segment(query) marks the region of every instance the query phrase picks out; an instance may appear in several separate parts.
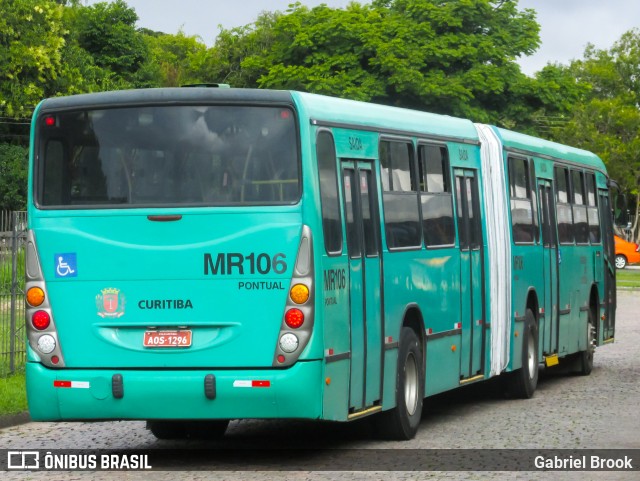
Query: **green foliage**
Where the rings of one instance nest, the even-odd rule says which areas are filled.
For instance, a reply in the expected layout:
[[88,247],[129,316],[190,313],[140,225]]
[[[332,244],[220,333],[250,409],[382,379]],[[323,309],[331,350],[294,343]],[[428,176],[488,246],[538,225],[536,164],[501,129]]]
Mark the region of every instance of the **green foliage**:
[[116,0],[111,3],[102,2],[89,7],[76,7],[76,15],[70,17],[74,40],[80,48],[87,52],[91,56],[93,65],[101,69],[103,75],[107,78],[103,81],[111,88],[124,88],[144,86],[150,80],[143,75],[147,72],[142,68],[148,58],[148,50],[144,38],[136,29],[137,13],[122,0]]
[[[271,38],[265,48],[252,53],[240,62],[241,68],[260,74],[256,85],[260,87],[294,89],[455,115],[481,121],[496,122],[509,113],[511,104],[526,78],[515,61],[520,56],[532,53],[539,45],[538,28],[533,11],[517,9],[517,2],[502,2],[486,0],[393,0],[389,1],[374,1],[372,5],[351,4],[344,9],[332,9],[324,5],[310,9],[298,3],[291,6],[286,15],[275,17],[273,23],[250,31],[251,35]],[[242,44],[239,40],[242,31],[236,33],[236,44]]]
[[6,144],[0,144],[0,210],[25,210],[26,206],[27,183],[28,169],[28,149],[22,146]]
[[203,81],[203,73],[207,59],[207,48],[198,37],[186,35],[181,31],[174,35],[145,31],[144,36],[150,55],[148,66],[153,77],[157,78],[159,86],[168,87],[174,87]]
[[640,96],[640,30],[635,29],[625,33],[609,50],[599,50],[592,46],[587,47],[583,60],[573,62],[566,71],[587,87],[586,92],[581,102],[576,105],[568,122],[554,131],[558,140],[590,150],[600,155],[607,166],[609,173],[634,200],[630,210],[636,216],[633,225],[634,237],[636,241],[640,236],[639,230],[640,170]]
[[276,39],[274,28],[278,19],[283,15],[278,12],[273,13],[263,12],[253,24],[226,30],[222,29],[217,38],[215,47],[208,52],[206,66],[209,78],[205,75],[202,80],[226,83],[238,88],[257,88],[259,77],[267,72],[266,67],[260,62],[255,61],[270,51]]
[[57,78],[61,68],[61,53],[64,46],[62,15],[63,7],[49,0],[0,0],[0,78],[0,109],[9,116],[16,117],[29,115],[34,105],[46,96],[52,93],[47,87]]

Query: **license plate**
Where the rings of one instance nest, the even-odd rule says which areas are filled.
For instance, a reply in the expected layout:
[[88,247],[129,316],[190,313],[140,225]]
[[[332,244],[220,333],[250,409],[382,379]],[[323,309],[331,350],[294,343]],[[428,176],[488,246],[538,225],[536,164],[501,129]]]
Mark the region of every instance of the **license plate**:
[[143,344],[144,347],[156,348],[169,347],[190,347],[192,340],[192,330],[180,330],[178,331],[146,331],[144,335]]

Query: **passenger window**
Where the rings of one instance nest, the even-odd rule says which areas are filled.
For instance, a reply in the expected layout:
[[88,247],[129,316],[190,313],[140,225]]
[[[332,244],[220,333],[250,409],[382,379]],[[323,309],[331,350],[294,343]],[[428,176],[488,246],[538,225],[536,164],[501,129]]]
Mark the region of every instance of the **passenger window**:
[[558,166],[554,168],[556,187],[556,215],[558,230],[558,239],[560,244],[570,244],[574,242],[573,231],[573,219],[571,206],[569,203],[570,196],[568,175],[570,174],[566,168]]
[[573,226],[574,234],[576,243],[581,244],[588,244],[589,240],[589,232],[587,214],[587,209],[585,205],[584,184],[584,176],[583,172],[575,170],[571,170],[572,182],[572,188],[573,194],[572,198]]
[[419,247],[421,243],[421,234],[418,205],[417,184],[413,167],[414,159],[414,151],[412,142],[396,141],[381,141],[379,149],[384,210],[385,230],[389,249],[413,247]]
[[418,150],[419,164],[420,194],[422,209],[422,227],[426,246],[432,247],[453,245],[455,241],[455,230],[453,218],[453,210],[451,188],[449,172],[449,163],[448,152],[446,146],[426,145],[420,145]]
[[534,209],[532,199],[532,193],[530,181],[530,177],[529,160],[525,158],[508,157],[509,173],[509,180],[511,199],[511,214],[513,238],[515,244],[524,243],[533,243],[536,239],[537,223],[534,219]]
[[587,218],[589,229],[589,241],[593,244],[601,244],[600,223],[600,218],[597,203],[597,199],[595,187],[595,175],[591,173],[586,173],[587,197]]
[[318,134],[316,150],[319,174],[323,228],[326,253],[335,255],[340,254],[342,250],[342,239],[341,216],[339,204],[337,185],[337,173],[335,147],[333,138],[330,132],[326,131],[322,131]]

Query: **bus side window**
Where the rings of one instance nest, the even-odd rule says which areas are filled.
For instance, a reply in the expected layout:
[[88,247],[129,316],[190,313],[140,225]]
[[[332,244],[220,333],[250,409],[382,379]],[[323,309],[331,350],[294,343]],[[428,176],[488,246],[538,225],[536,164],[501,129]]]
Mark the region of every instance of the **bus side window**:
[[574,240],[573,235],[573,225],[571,205],[569,203],[570,197],[568,171],[565,167],[556,166],[554,169],[556,184],[556,215],[558,230],[559,244],[572,244]]
[[600,219],[598,210],[596,190],[595,187],[595,175],[592,173],[586,173],[587,197],[587,216],[589,232],[589,239],[592,244],[600,244],[601,242]]
[[330,132],[326,131],[322,131],[318,133],[316,144],[316,152],[318,165],[320,188],[323,228],[325,247],[327,254],[334,255],[339,255],[342,251],[342,224],[339,204],[338,193],[336,158],[334,141]]
[[535,220],[534,210],[532,198],[532,186],[530,176],[529,160],[525,158],[513,157],[508,157],[509,173],[509,181],[511,201],[511,214],[513,239],[516,244],[521,243],[533,243],[536,238],[537,224]]
[[573,198],[572,206],[573,216],[573,226],[576,243],[581,244],[588,244],[589,240],[588,224],[587,219],[587,211],[584,192],[584,176],[583,172],[575,170],[571,170]]
[[423,145],[418,146],[420,197],[422,205],[422,227],[426,245],[430,247],[437,246],[448,246],[455,244],[455,234],[451,188],[451,182],[449,174],[449,160],[447,147],[438,145]]
[[379,154],[383,189],[383,196],[385,231],[389,249],[397,248],[420,247],[422,240],[419,217],[417,187],[415,173],[412,167],[414,156],[413,143],[403,141],[381,141]]

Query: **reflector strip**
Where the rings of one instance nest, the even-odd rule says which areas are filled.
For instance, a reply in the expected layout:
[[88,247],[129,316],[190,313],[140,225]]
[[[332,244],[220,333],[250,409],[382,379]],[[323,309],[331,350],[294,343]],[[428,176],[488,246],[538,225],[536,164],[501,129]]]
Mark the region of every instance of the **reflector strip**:
[[63,388],[90,388],[90,382],[82,381],[54,381],[54,387]]
[[233,382],[233,387],[245,388],[256,387],[270,387],[270,381],[262,380],[237,380]]

